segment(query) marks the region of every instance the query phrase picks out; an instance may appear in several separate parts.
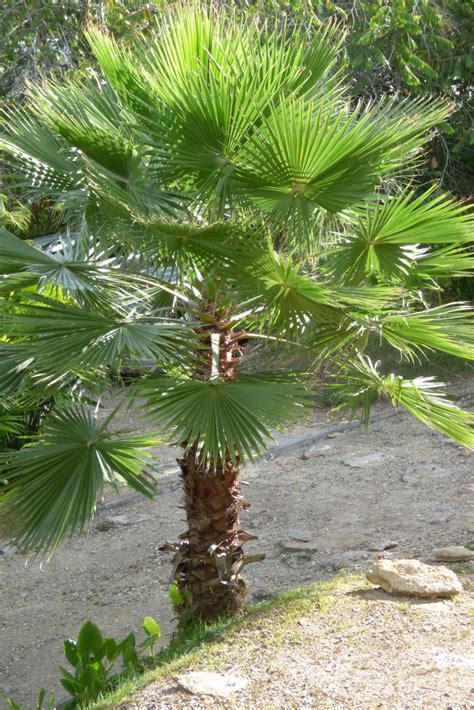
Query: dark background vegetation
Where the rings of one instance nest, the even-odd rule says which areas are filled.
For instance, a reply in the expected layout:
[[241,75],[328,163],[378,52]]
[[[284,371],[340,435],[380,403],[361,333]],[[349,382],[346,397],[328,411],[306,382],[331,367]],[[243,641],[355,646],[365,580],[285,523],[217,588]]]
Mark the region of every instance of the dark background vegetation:
[[[338,21],[346,35],[343,56],[354,97],[374,101],[388,93],[415,97],[430,94],[446,96],[454,105],[453,115],[437,131],[428,146],[424,161],[416,179],[420,185],[437,181],[441,189],[467,200],[472,200],[474,181],[474,131],[472,116],[474,53],[472,39],[474,31],[474,6],[470,0],[365,0],[335,2],[329,0],[231,0],[224,4],[233,6],[237,13],[253,14],[270,22],[309,22],[315,18],[320,22]],[[170,0],[4,0],[1,12],[3,29],[0,50],[0,100],[5,104],[24,102],[28,81],[38,82],[44,76],[70,76],[87,78],[94,75],[94,61],[83,38],[82,29],[91,21],[125,41],[132,41],[137,33],[155,33],[157,19]],[[25,205],[20,190],[4,184],[0,189],[0,221],[20,236],[29,237],[58,231],[62,228],[60,212],[51,210],[46,203]],[[450,294],[458,298],[473,298],[474,290],[467,279],[452,282]]]

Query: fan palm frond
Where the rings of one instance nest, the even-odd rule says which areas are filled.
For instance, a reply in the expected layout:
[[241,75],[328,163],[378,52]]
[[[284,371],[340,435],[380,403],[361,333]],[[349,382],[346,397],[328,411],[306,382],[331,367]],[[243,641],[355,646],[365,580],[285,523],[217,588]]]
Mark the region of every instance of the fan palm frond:
[[31,346],[0,340],[0,390],[2,399],[11,395],[18,390],[21,386],[25,376],[33,364],[35,360]]
[[474,250],[472,245],[460,246],[455,244],[432,251],[425,250],[424,253],[420,254],[412,268],[412,275],[418,280],[426,281],[431,279],[435,284],[437,279],[448,279],[456,277],[468,277],[474,275]]
[[[0,147],[5,153],[4,159],[10,171],[10,177],[14,178],[18,185],[28,192],[64,197],[65,193],[85,189],[85,184],[77,163],[77,158],[66,141],[24,108],[12,116],[5,116],[6,129],[0,136]],[[19,165],[25,177],[21,179],[17,172]]]
[[32,105],[44,124],[50,128],[55,134],[59,134],[68,144],[106,169],[119,180],[127,181],[139,162],[140,156],[134,148],[133,141],[124,116],[122,116],[113,95],[108,92],[107,86],[99,90],[96,86],[72,83],[58,85],[52,81],[41,86],[30,87]]
[[[218,199],[223,207],[226,197],[233,194],[227,189],[234,170],[235,156],[260,124],[263,116],[268,113],[272,103],[277,103],[286,95],[306,95],[328,71],[337,54],[342,34],[336,26],[315,26],[307,29],[304,38],[302,30],[274,32],[266,37],[255,23],[228,22],[229,14],[202,7],[173,10],[161,29],[159,41],[135,49],[144,69],[138,73],[128,52],[95,30],[89,31],[89,40],[103,70],[116,91],[133,110],[141,130],[142,140],[152,146],[156,153],[157,175],[172,177],[193,172],[197,175],[201,192]],[[327,78],[324,91],[329,94],[331,81]],[[150,101],[156,109],[150,116]]]
[[228,381],[203,381],[162,377],[149,378],[138,385],[138,392],[146,397],[148,410],[153,420],[171,428],[179,443],[187,448],[197,446],[203,461],[210,460],[215,463],[229,455],[233,460],[247,458],[251,459],[264,448],[266,439],[271,438],[270,427],[277,427],[303,412],[308,400],[308,394],[298,378],[290,373],[271,372],[248,375],[240,375],[237,379]]
[[389,397],[394,406],[401,406],[429,427],[438,430],[448,437],[470,449],[474,449],[474,413],[463,410],[450,400],[442,390],[444,384],[436,381],[434,377],[419,377],[412,380],[393,374],[386,376],[379,374],[378,364],[374,364],[369,358],[361,357],[351,363],[344,363],[341,371],[344,381],[332,386],[340,402],[337,408],[348,410],[354,415],[357,410],[361,408],[363,421],[367,422],[373,401],[379,396]]
[[[380,286],[360,288],[355,287],[339,286],[333,283],[315,279],[311,274],[305,273],[289,259],[285,259],[268,250],[263,257],[258,258],[248,270],[250,277],[247,288],[239,291],[249,299],[253,295],[257,296],[256,306],[260,303],[265,304],[260,320],[274,329],[300,332],[317,331],[320,335],[320,327],[326,323],[339,330],[340,324],[348,318],[352,310],[373,311],[387,307],[400,298],[400,290],[395,288]],[[244,275],[240,281],[245,284],[246,280]]]
[[43,373],[58,375],[77,368],[98,368],[117,365],[125,357],[144,359],[150,358],[160,364],[190,361],[190,343],[193,339],[193,332],[185,322],[172,322],[131,313],[127,315],[117,312],[101,313],[84,307],[80,308],[71,304],[58,302],[37,294],[29,294],[18,311],[7,313],[4,320],[7,337],[32,342],[36,367]]
[[334,275],[348,282],[359,283],[369,276],[390,277],[395,275],[404,280],[412,269],[418,270],[417,262],[426,258],[426,252],[418,248],[420,244],[466,244],[472,240],[473,217],[469,214],[468,205],[457,202],[444,195],[432,197],[433,189],[418,196],[412,191],[406,191],[400,195],[366,207],[358,212],[356,220],[350,227],[348,236],[344,238],[331,263]]
[[46,427],[34,443],[17,451],[10,451],[0,454],[0,512],[10,534],[18,545],[41,552],[53,552],[68,533],[84,530],[94,515],[96,504],[102,493],[105,483],[124,482],[149,498],[155,490],[153,479],[147,471],[150,457],[143,449],[156,443],[152,437],[140,436],[119,439],[110,435],[104,425],[99,424],[86,408],[75,406],[51,415]]
[[441,306],[405,314],[394,314],[381,319],[380,331],[385,340],[391,345],[407,355],[412,359],[419,353],[437,350],[465,359],[474,359],[474,310],[468,303],[449,303]]

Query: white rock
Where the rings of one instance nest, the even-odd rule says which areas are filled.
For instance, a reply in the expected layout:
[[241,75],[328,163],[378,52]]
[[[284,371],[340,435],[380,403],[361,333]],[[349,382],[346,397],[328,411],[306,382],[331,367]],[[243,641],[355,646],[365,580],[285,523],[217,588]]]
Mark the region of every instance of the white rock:
[[308,542],[312,540],[313,534],[309,531],[296,528],[288,528],[288,534],[289,538],[300,541]]
[[126,526],[130,525],[144,522],[151,519],[150,516],[141,515],[137,515],[133,516],[126,514],[115,514],[117,515],[108,516],[104,521],[106,525],[115,526]]
[[447,652],[441,649],[430,649],[435,651],[435,664],[440,669],[448,669],[453,668],[466,669],[474,671],[474,655],[465,656],[454,653]]
[[242,677],[234,675],[200,671],[193,671],[176,677],[177,683],[186,690],[191,693],[199,695],[209,695],[222,698],[228,698],[233,694],[245,688],[248,684],[248,680]]
[[15,554],[16,550],[15,547],[7,543],[2,543],[2,545],[0,548],[0,555],[6,556],[10,556]]
[[398,547],[399,543],[395,541],[389,540],[385,540],[369,544],[367,549],[371,551],[375,551],[380,552],[393,549]]
[[412,596],[428,598],[437,597],[448,597],[462,591],[462,586],[457,576],[450,570],[443,566],[433,566],[427,565],[417,560],[393,560],[383,559],[374,563],[366,575],[368,581],[383,588],[387,592],[391,594]]
[[349,459],[345,459],[343,462],[347,466],[355,468],[363,468],[369,465],[391,459],[392,458],[388,453],[377,451],[363,456],[353,457]]
[[129,515],[125,514],[118,514],[107,517],[105,521],[107,524],[119,526],[121,525],[126,526],[131,524],[132,520]]
[[333,447],[327,444],[325,445],[314,445],[310,447],[303,453],[302,458],[303,460],[307,460],[312,458],[325,456],[329,450]]
[[458,562],[474,560],[474,551],[462,546],[447,546],[449,547],[440,548],[435,550],[435,556],[436,560],[448,562]]

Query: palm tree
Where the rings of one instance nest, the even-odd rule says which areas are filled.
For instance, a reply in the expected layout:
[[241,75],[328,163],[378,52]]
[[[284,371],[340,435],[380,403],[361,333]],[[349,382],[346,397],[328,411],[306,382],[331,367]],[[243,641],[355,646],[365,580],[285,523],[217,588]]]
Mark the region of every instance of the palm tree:
[[338,402],[367,417],[373,399],[382,395],[461,444],[474,449],[473,416],[449,401],[432,377],[409,379],[382,370],[365,353],[382,339],[409,361],[439,350],[461,358],[474,358],[473,310],[464,302],[430,307],[430,295],[449,277],[473,273],[467,207],[429,189],[409,187],[428,133],[451,109],[440,100],[383,100],[370,106],[350,103],[336,66],[341,33],[337,26],[271,29],[254,21],[237,24],[231,13],[193,5],[167,11],[155,37],[126,48],[92,27],[87,36],[102,73],[85,79],[31,86],[28,107],[6,117],[2,143],[12,181],[35,197],[54,199],[67,227],[62,251],[50,255],[2,229],[0,243],[2,338],[0,345],[0,379],[4,408],[51,399],[56,402],[27,446],[3,451],[0,508],[5,528],[21,548],[51,553],[66,535],[87,528],[105,483],[125,482],[148,497],[155,491],[149,454],[144,452],[157,436],[124,436],[109,430],[112,417],[100,423],[91,404],[126,363],[146,371],[125,393],[170,441],[179,443],[188,529],[177,546],[174,571],[183,619],[191,614],[206,619],[242,610],[247,592],[241,569],[261,556],[244,554],[242,545],[253,537],[238,526],[243,506],[238,475],[242,463],[263,451],[272,429],[304,412],[312,394],[304,374],[287,368],[258,372],[259,354],[271,352],[270,362],[304,358],[311,373],[320,362],[329,365]]

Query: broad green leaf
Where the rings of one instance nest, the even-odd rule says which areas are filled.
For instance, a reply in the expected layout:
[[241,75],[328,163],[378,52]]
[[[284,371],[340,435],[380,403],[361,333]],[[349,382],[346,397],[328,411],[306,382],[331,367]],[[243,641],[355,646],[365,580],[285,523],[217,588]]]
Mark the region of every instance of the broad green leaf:
[[85,657],[89,653],[95,656],[99,653],[102,647],[104,640],[98,627],[88,619],[82,626],[79,632],[77,643],[77,650],[81,657]]
[[74,668],[79,661],[79,655],[77,647],[77,643],[73,640],[69,639],[64,641],[63,648],[65,657]]
[[161,633],[160,627],[156,621],[150,616],[147,616],[143,618],[142,627],[148,636],[152,636],[159,637]]

